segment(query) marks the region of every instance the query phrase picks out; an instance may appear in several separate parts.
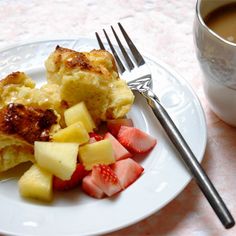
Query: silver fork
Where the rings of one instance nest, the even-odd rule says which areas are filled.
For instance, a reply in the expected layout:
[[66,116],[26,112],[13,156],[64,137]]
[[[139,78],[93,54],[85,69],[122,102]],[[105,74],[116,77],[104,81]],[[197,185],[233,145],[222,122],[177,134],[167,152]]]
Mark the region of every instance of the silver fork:
[[[145,97],[149,106],[150,106],[153,112],[167,134],[171,142],[179,153],[182,160],[194,178],[220,220],[226,229],[234,226],[235,222],[231,214],[222,199],[198,161],[176,126],[156,95],[151,89],[152,77],[149,69],[144,59],[137,49],[120,23],[118,23],[119,28],[125,39],[136,63],[135,66],[126,50],[122,44],[113,27],[110,26],[125,60],[125,62],[122,62],[111,42],[105,30],[103,30],[108,43],[117,63],[119,70],[123,76],[126,72],[128,85],[132,90],[137,91]],[[96,31],[96,37],[100,48],[105,50],[104,44]],[[128,73],[124,65],[124,63],[129,68]]]

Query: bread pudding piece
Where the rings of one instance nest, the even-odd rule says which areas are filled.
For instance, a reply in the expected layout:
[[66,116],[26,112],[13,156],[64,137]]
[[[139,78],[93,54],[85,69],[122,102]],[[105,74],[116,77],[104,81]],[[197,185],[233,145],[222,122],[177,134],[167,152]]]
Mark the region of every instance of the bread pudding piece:
[[119,77],[113,56],[108,52],[104,50],[93,50],[90,52],[79,52],[57,46],[55,50],[46,61],[45,64],[47,71],[47,79],[49,84],[55,84],[60,86],[60,91],[61,99],[65,101],[70,106],[78,103],[84,101],[96,124],[103,120],[120,118],[126,115],[134,101],[134,96],[132,92],[128,87],[125,81],[121,80]]
[[52,85],[46,84],[40,88],[36,88],[35,82],[28,76],[23,72],[13,72],[5,78],[0,81],[0,108],[4,107],[10,103],[17,103],[29,106],[37,107],[43,109],[51,109],[56,110],[58,114],[62,113],[63,108],[62,105],[59,90],[59,86],[55,84],[50,84]]
[[11,168],[23,162],[30,161],[34,161],[33,151],[33,147],[34,141],[49,141],[50,139],[53,126],[57,124],[58,117],[56,115],[53,111],[49,109],[43,110],[43,109],[25,106],[21,104],[10,103],[10,104],[4,107],[0,111],[0,172]]

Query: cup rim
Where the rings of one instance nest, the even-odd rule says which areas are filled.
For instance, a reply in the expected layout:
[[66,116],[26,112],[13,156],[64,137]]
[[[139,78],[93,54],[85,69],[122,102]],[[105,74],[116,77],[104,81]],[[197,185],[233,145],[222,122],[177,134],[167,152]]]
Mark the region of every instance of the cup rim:
[[227,44],[229,46],[236,47],[236,43],[232,43],[232,42],[226,40],[217,34],[206,25],[200,13],[200,1],[202,0],[197,0],[196,5],[196,9],[195,7],[197,18],[200,23],[204,28],[207,31],[217,39],[222,42]]

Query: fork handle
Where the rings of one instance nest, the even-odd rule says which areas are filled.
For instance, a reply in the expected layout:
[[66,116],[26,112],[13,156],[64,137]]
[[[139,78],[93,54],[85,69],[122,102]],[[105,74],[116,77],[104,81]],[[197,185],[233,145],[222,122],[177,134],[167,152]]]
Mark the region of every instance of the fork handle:
[[141,93],[146,99],[149,105],[165,131],[176,149],[179,153],[182,160],[190,172],[193,176],[200,188],[212,207],[218,217],[224,226],[226,228],[230,228],[234,226],[235,222],[231,214],[227,208],[225,204],[215,188],[204,170],[198,161],[188,145],[181,134],[169,115],[165,109],[161,104],[158,98],[150,88],[146,91]]

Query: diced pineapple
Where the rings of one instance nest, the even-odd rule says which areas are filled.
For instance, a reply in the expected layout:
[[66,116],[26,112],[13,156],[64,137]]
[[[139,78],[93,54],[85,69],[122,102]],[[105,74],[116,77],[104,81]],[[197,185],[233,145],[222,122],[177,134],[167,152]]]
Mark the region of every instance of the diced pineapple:
[[67,126],[68,126],[79,121],[83,123],[87,131],[88,132],[92,132],[94,128],[96,128],[95,124],[84,102],[81,102],[69,108],[64,112],[65,122]]
[[54,142],[75,142],[81,144],[87,143],[89,139],[89,135],[82,122],[77,122],[65,128],[60,130],[52,136]]
[[21,196],[29,198],[33,198],[45,201],[51,201],[52,199],[52,174],[40,167],[36,164],[34,164],[25,172],[19,180],[18,185],[19,185],[19,189]]
[[79,146],[78,143],[71,143],[49,142],[44,142],[36,141],[34,145],[35,149],[35,158],[38,165],[47,170],[54,175],[63,180],[69,180],[73,173],[76,168],[77,159],[78,151]]
[[111,164],[115,162],[115,159],[113,150],[112,146],[111,141],[107,139],[108,140],[102,140],[94,143],[88,144],[85,145],[80,147],[79,154],[79,158],[80,162],[84,165],[86,170],[91,170],[94,165],[99,164]]

